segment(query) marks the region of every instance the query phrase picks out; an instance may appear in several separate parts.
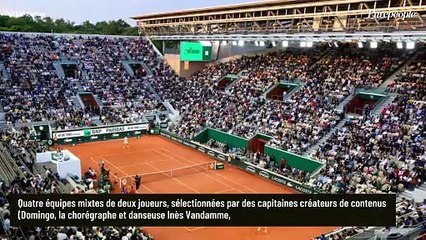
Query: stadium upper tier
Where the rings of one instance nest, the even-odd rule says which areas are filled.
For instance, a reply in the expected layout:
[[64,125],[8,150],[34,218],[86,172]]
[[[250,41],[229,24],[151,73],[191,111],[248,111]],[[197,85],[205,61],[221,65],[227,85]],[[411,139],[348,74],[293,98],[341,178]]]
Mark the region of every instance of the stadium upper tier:
[[[342,0],[296,1],[290,0],[280,1],[274,0],[272,1],[260,1],[252,3],[228,5],[222,6],[173,12],[158,13],[132,17],[138,24],[140,32],[156,39],[174,39],[178,40],[187,39],[199,40],[208,39],[221,40],[228,38],[227,34],[240,34],[244,37],[250,37],[259,34],[258,38],[267,38],[273,35],[280,37],[292,38],[293,33],[322,33],[341,32],[349,35],[354,32],[380,32],[392,35],[392,31],[411,31],[424,30],[425,26],[426,3],[421,0],[402,1],[398,0]],[[323,38],[320,34],[317,38]]]
[[[423,165],[426,160],[425,145],[425,75],[424,48],[419,44],[415,52],[396,48],[394,44],[383,43],[376,49],[358,48],[356,44],[346,43],[339,46],[319,45],[309,48],[284,48],[279,51],[239,58],[228,62],[211,64],[187,79],[178,76],[148,42],[140,38],[91,38],[56,36],[41,36],[31,37],[13,34],[0,34],[0,62],[7,71],[1,71],[0,96],[7,123],[31,122],[54,120],[56,128],[72,128],[92,125],[95,118],[99,117],[103,124],[137,122],[144,113],[162,108],[162,101],[167,100],[180,114],[179,121],[172,124],[168,129],[185,138],[192,138],[207,126],[247,138],[261,132],[272,137],[269,145],[303,155],[308,155],[327,164],[318,177],[310,180],[311,184],[333,192],[350,192],[393,191],[424,181]],[[373,89],[387,92],[394,97],[377,105],[361,106],[362,114],[350,115],[342,107],[362,89]],[[80,92],[92,93],[98,97],[104,110],[97,112],[91,108],[83,108],[71,100]],[[55,67],[58,63],[75,66],[75,74],[70,77],[59,76],[60,71]],[[277,100],[272,100],[267,96],[273,89],[284,87]],[[236,76],[236,80],[224,89],[220,83],[229,75]],[[129,62],[138,63],[139,68],[129,69]]]

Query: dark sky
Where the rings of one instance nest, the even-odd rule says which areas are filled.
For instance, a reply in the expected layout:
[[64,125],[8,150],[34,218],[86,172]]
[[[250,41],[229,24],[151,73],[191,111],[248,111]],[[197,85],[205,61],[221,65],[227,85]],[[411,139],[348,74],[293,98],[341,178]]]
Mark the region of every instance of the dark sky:
[[215,6],[238,3],[252,2],[257,0],[0,0],[0,14],[13,15],[22,15],[22,13],[28,13],[43,16],[49,16],[55,18],[62,18],[80,23],[86,20],[93,22],[108,20],[124,19],[134,26],[134,21],[127,18],[136,15],[144,14],[187,9]]

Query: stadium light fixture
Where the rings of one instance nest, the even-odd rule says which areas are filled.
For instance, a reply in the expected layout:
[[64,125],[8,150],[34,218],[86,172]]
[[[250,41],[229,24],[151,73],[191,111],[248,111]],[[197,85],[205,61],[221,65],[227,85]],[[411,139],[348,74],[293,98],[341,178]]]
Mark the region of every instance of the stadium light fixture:
[[358,44],[357,42],[358,48],[363,48],[363,43],[362,42],[358,42]]
[[409,49],[414,49],[415,47],[415,42],[411,41],[406,43],[406,48]]
[[222,41],[222,45],[226,46],[227,45],[227,41],[223,40],[225,41]]
[[374,41],[370,42],[370,48],[372,49],[376,49],[378,46],[378,42]]
[[272,41],[272,46],[275,47],[276,46],[276,42],[274,41]]
[[307,44],[305,41],[301,41],[300,43],[300,47],[304,48],[305,46],[306,48]]
[[255,46],[259,46],[259,42],[257,41],[253,42],[255,43]]
[[337,42],[335,42],[333,43],[336,48],[340,47],[339,46]]
[[242,40],[238,41],[238,46],[240,46],[240,47],[244,46],[244,42],[245,41]]
[[232,44],[233,46],[237,46],[238,44],[238,42],[237,41],[233,41]]
[[397,47],[398,49],[402,49],[403,47],[403,43],[399,41],[398,43],[397,41]]
[[212,43],[209,41],[201,41],[199,42],[203,45],[201,46],[212,46]]
[[288,47],[289,43],[288,41],[283,41],[282,44],[283,47]]
[[265,46],[265,42],[264,41],[260,41],[260,46],[263,47]]
[[306,44],[306,48],[307,47],[309,48],[313,46],[313,42],[312,41],[308,41]]

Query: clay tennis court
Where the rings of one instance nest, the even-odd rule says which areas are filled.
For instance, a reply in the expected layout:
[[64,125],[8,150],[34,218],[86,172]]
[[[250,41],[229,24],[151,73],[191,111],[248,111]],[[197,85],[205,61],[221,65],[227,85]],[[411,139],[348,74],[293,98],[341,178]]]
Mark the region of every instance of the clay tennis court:
[[[142,185],[138,193],[266,193],[275,193],[292,194],[297,192],[293,190],[227,165],[224,170],[212,170],[196,172],[190,172],[189,166],[206,167],[215,160],[205,154],[179,144],[160,136],[145,136],[140,139],[129,139],[130,149],[123,149],[123,139],[90,143],[74,146],[61,146],[71,151],[82,160],[82,173],[90,167],[99,171],[99,162],[104,161],[107,168],[111,170],[111,175],[117,173],[119,177],[130,176],[138,174],[146,174],[177,169],[174,177],[163,176],[144,183],[144,177],[142,177]],[[257,231],[257,227],[147,227],[146,230],[157,240],[239,240],[247,239],[254,240],[308,240],[323,233],[331,231],[336,227],[279,227],[269,228],[267,233]],[[180,174],[180,170],[189,172]],[[293,216],[282,216],[285,218]]]

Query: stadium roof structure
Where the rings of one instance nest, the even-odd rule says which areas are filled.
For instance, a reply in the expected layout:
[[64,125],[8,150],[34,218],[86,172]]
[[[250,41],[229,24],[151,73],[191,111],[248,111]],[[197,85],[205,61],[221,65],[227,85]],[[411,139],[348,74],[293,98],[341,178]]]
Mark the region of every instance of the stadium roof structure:
[[380,33],[389,37],[393,40],[399,40],[408,38],[414,40],[426,40],[426,0],[318,0],[314,1],[308,0],[272,0],[241,4],[237,4],[172,12],[158,13],[132,17],[137,23],[140,33],[145,35],[152,39],[165,40],[224,40],[257,39],[262,38],[269,40],[278,38],[290,40],[317,36],[321,39],[332,38],[340,38],[344,35],[346,40],[362,38],[372,39],[369,34],[376,35]]

